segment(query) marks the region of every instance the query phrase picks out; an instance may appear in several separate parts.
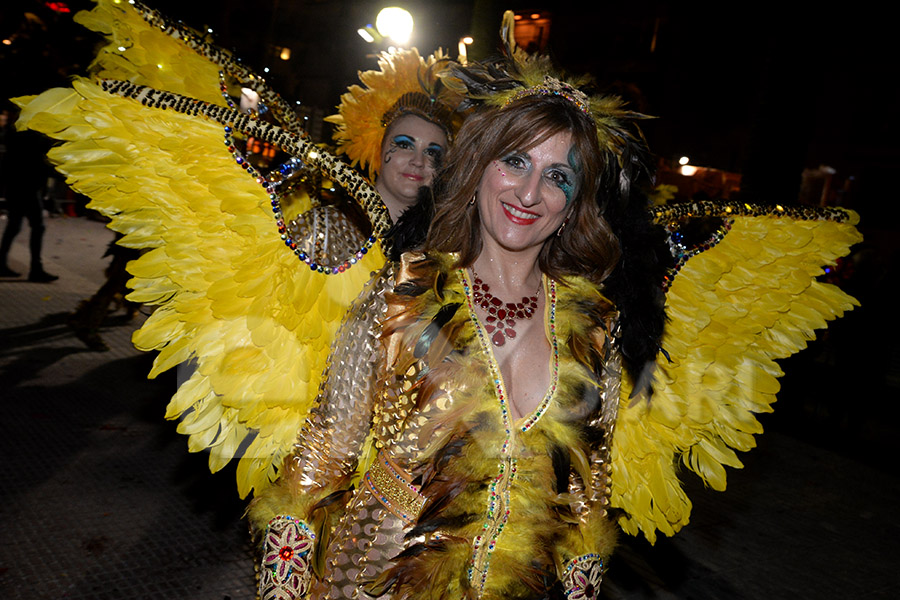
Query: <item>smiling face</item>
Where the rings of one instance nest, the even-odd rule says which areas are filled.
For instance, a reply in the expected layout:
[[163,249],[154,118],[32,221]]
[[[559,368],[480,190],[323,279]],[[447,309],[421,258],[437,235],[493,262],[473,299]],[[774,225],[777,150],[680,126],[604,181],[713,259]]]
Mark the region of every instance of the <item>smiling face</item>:
[[435,124],[411,114],[396,119],[387,129],[382,144],[382,164],[376,186],[389,210],[391,217],[395,221],[404,210],[415,203],[419,189],[432,183],[436,166],[447,149],[447,137],[443,130]]
[[526,150],[514,151],[499,159],[492,161],[485,170],[478,188],[477,199],[481,225],[482,239],[486,249],[494,244],[507,251],[539,250],[545,241],[559,229],[569,213],[569,207],[577,196],[580,179],[570,134],[563,132],[553,135],[543,142]]

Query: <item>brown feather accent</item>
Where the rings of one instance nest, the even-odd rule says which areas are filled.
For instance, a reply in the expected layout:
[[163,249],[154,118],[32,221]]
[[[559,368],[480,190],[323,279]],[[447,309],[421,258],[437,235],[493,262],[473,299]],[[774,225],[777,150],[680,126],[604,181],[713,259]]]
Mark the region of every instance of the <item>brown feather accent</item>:
[[[438,348],[444,349],[441,359],[450,349],[449,342],[445,333],[442,336],[442,329],[453,317],[462,305],[459,303],[449,303],[442,306],[427,325],[423,329],[414,346],[414,357],[421,358],[431,350],[432,345],[436,342],[438,343]],[[437,364],[438,360],[426,361],[426,364]]]
[[444,441],[439,445],[435,442],[430,444],[434,449],[426,454],[432,456],[431,460],[425,462],[420,471],[416,473],[414,479],[421,491],[428,487],[436,476],[453,457],[460,455],[463,447],[471,440],[460,427],[446,431],[448,432],[439,439]]
[[342,489],[327,496],[314,505],[311,510],[311,521],[310,525],[316,534],[311,566],[315,574],[320,577],[325,573],[325,561],[327,554],[327,549],[330,542],[330,534],[334,529],[351,494],[353,489]]
[[391,592],[391,600],[403,600],[426,597],[430,600],[455,600],[459,598],[476,599],[467,580],[465,569],[447,569],[447,562],[464,564],[469,550],[468,539],[448,537],[416,545],[408,549],[397,558],[394,566],[384,572],[372,583],[365,587],[365,592],[377,598]]
[[[422,432],[419,438],[418,443],[420,448],[424,449],[430,446],[432,451],[425,451],[424,455],[432,455],[434,450],[446,442],[439,442],[438,439],[442,440],[454,435],[459,436],[460,434],[457,428],[444,428],[444,432],[435,437],[436,433],[439,429],[449,423],[453,423],[454,417],[457,422],[465,422],[472,409],[470,405],[460,404],[452,407],[442,415],[444,418],[431,420],[422,427]],[[439,385],[440,381],[429,378],[431,385]]]
[[591,356],[591,347],[584,336],[571,335],[568,341],[568,345],[573,358],[581,364],[586,365],[593,373],[593,360]]
[[444,300],[443,289],[447,279],[447,274],[439,269],[435,274],[432,289],[438,302],[443,302]]
[[430,347],[425,357],[426,364],[432,365],[436,365],[443,361],[450,353],[453,349],[456,335],[464,324],[452,321],[443,327],[441,332],[433,339]]
[[417,318],[414,310],[410,307],[388,317],[383,320],[382,325],[382,338],[387,338],[395,333],[406,329],[417,322]]
[[[407,538],[414,538],[420,535],[437,531],[456,530],[478,521],[481,517],[481,511],[475,512],[464,512],[456,514],[445,514],[450,504],[472,484],[464,481],[457,480],[453,481],[440,481],[447,484],[442,487],[433,486],[431,491],[437,493],[427,504],[415,527],[407,534]],[[480,488],[484,486],[476,486]]]
[[573,446],[569,448],[569,453],[572,465],[578,475],[581,479],[584,486],[585,495],[590,498],[593,494],[591,470],[589,458],[581,448]]

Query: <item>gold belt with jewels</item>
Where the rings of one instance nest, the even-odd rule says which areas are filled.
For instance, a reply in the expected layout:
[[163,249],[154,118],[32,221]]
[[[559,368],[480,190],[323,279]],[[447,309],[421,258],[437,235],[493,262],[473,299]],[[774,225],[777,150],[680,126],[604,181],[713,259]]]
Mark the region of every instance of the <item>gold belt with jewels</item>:
[[376,459],[364,477],[365,483],[378,500],[388,511],[408,524],[416,520],[425,504],[425,497],[420,494],[418,488],[411,483],[411,477],[395,464],[384,450],[380,450]]

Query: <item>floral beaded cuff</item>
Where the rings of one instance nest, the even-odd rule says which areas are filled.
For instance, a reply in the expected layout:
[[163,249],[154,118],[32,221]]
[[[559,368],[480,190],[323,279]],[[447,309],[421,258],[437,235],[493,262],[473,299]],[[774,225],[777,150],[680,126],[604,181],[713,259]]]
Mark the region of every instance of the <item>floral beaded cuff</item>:
[[605,569],[603,560],[599,554],[586,554],[573,559],[567,564],[563,577],[563,582],[568,600],[594,600],[599,597],[602,578]]
[[263,600],[293,600],[303,598],[309,590],[312,574],[310,562],[315,536],[305,522],[290,516],[276,516],[268,523],[265,536],[259,586],[259,597]]

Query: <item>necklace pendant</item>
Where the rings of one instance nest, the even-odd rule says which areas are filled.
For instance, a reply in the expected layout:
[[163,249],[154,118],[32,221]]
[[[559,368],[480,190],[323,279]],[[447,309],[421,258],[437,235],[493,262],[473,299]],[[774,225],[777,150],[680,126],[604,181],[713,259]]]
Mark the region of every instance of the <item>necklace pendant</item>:
[[515,327],[517,320],[524,320],[531,319],[537,308],[537,296],[540,292],[541,286],[532,297],[523,296],[520,303],[503,302],[491,293],[489,285],[484,283],[473,270],[474,279],[472,291],[474,302],[486,312],[485,327],[486,334],[490,335],[492,344],[498,347],[505,345],[507,339],[515,339],[516,335]]

